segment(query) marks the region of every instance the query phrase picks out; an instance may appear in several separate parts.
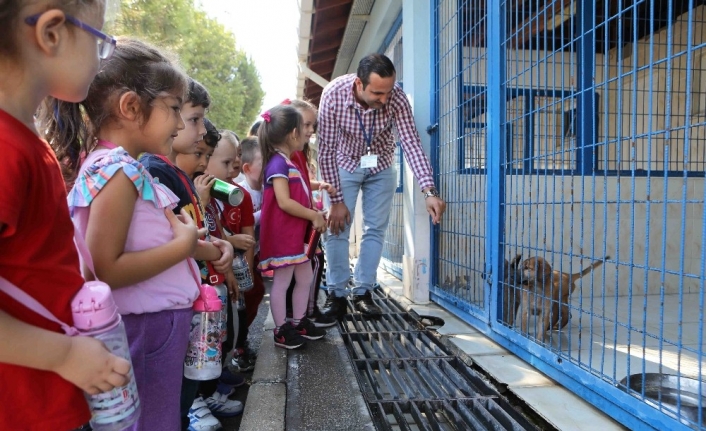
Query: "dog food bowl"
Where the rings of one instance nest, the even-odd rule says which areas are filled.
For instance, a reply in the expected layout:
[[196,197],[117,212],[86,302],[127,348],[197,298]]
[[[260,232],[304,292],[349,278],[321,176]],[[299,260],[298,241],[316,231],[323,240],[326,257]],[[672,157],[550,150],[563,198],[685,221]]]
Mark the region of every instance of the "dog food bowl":
[[644,390],[645,402],[662,411],[666,414],[692,427],[699,425],[699,410],[702,410],[702,427],[706,422],[706,383],[695,379],[673,375],[654,373],[629,375],[629,387],[628,383],[628,377],[623,378],[617,386],[634,396],[641,399]]

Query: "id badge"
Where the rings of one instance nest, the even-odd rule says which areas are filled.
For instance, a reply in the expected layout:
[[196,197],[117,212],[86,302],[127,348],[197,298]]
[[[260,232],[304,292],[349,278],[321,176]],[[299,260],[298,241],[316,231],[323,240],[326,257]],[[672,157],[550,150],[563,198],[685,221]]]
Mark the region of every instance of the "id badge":
[[375,168],[377,167],[378,157],[377,155],[370,155],[370,154],[361,157],[361,163],[360,167],[365,169],[366,168]]

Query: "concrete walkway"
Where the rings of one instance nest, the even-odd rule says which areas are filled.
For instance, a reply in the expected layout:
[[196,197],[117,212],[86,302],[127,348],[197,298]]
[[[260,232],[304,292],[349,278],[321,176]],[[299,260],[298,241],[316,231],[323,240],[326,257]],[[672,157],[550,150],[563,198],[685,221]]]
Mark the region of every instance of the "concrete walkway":
[[322,340],[308,341],[306,348],[288,351],[274,346],[272,334],[274,324],[271,313],[265,321],[263,336],[239,431],[298,431],[375,430],[351,366],[337,325],[328,329],[326,335]]

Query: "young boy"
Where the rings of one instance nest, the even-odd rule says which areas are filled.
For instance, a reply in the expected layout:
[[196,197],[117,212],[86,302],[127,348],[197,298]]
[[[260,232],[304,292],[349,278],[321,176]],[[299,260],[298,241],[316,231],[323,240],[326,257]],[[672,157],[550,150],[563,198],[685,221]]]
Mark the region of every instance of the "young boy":
[[[191,177],[176,165],[179,155],[194,155],[206,131],[203,120],[206,111],[210,104],[210,98],[205,87],[193,79],[189,79],[189,90],[186,101],[182,107],[181,115],[186,127],[174,139],[171,152],[167,157],[145,154],[139,160],[150,173],[179,197],[180,203],[174,210],[177,215],[182,207],[186,209],[200,228],[205,227],[205,214]],[[182,383],[181,400],[182,431],[186,431],[189,427],[202,431],[209,431],[218,429],[220,425],[202,399],[196,399],[199,382],[184,378]],[[212,237],[209,241],[200,241],[194,256],[201,270],[202,282],[208,283],[209,279],[205,275],[206,262],[210,262],[215,270],[222,274],[232,271],[233,248],[228,242]],[[235,411],[242,408],[242,404],[231,402],[221,408]]]
[[[247,261],[253,263],[255,242],[254,235],[254,221],[252,200],[249,193],[241,187],[244,194],[243,202],[237,206],[232,206],[227,203],[211,198],[207,212],[214,212],[214,216],[226,230],[226,238],[236,250],[243,252]],[[214,177],[230,183],[240,173],[241,161],[239,143],[236,135],[230,131],[221,131],[221,139],[210,161],[205,175],[197,181],[205,185],[211,182]],[[254,368],[254,355],[245,355],[249,324],[246,313],[241,310],[238,314],[238,330],[233,352],[237,367],[243,372],[250,371]],[[202,187],[204,194],[209,196],[207,187]]]
[[[253,204],[255,227],[255,239],[254,256],[249,261],[254,285],[253,289],[244,293],[247,322],[248,327],[257,316],[257,312],[265,292],[264,283],[261,272],[255,269],[259,263],[259,246],[257,242],[259,238],[259,224],[262,201],[262,184],[261,175],[263,168],[262,156],[258,139],[254,136],[250,136],[242,140],[240,147],[242,172],[245,179],[238,184],[250,194]],[[246,348],[238,348],[234,353],[232,362],[234,366],[238,366],[242,370],[254,367],[254,353]]]

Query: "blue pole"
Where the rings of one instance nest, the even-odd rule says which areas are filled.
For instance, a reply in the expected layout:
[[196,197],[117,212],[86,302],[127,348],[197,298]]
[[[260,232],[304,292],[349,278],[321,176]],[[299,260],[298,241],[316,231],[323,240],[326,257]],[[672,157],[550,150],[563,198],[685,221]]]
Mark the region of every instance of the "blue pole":
[[505,2],[487,0],[487,59],[487,119],[488,179],[487,183],[488,203],[486,229],[488,233],[486,245],[486,273],[492,274],[492,291],[497,294],[485,296],[491,300],[487,307],[490,311],[490,326],[494,325],[502,314],[502,286],[504,263],[504,231],[505,215],[503,203],[505,197],[506,165],[505,127],[506,117],[507,91],[505,78],[506,68],[505,35]]

